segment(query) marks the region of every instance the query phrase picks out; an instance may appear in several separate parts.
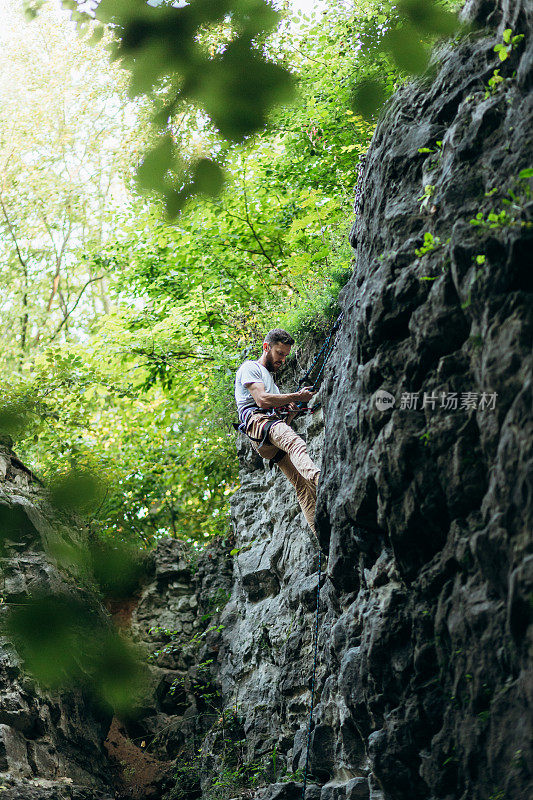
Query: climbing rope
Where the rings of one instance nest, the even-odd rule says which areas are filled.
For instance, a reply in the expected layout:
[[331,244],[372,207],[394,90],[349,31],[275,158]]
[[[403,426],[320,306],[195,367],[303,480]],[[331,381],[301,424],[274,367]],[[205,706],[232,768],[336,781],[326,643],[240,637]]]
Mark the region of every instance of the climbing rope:
[[[342,311],[329,331],[324,343],[308,370],[300,380],[298,384],[299,387],[303,386],[312,385],[315,390],[319,389],[322,376],[327,362],[333,350],[335,343],[335,334],[340,327],[344,314]],[[313,377],[313,372],[319,364],[318,373]]]
[[[329,331],[324,343],[310,367],[299,382],[298,387],[307,386],[312,386],[315,391],[319,390],[326,363],[334,349],[335,341],[335,334],[341,325],[344,314],[342,311]],[[359,219],[360,208],[363,191],[363,177],[366,155],[362,155],[359,161],[359,170],[354,200],[354,211],[357,223]],[[320,365],[317,374],[313,377],[313,372],[319,363]]]
[[[318,659],[318,640],[321,574],[322,566],[322,553],[319,548],[319,560],[314,637],[314,651],[311,690],[311,697],[307,736],[306,756],[303,780],[302,800],[305,800],[308,772],[311,741],[311,730],[314,706],[316,674]],[[334,335],[339,328],[343,318],[343,313],[341,313],[330,330],[324,344],[315,358],[311,366],[299,382],[298,387],[310,385],[316,390],[320,387],[320,382],[327,361],[333,350],[335,342]],[[359,162],[359,171],[354,200],[354,210],[357,224],[359,220],[360,205],[363,191],[363,177],[366,155],[362,155]],[[311,376],[315,367],[322,357],[322,363],[314,379],[310,382]]]
[[307,781],[309,760],[311,739],[311,728],[314,705],[316,674],[318,658],[318,640],[319,618],[320,592],[321,573],[322,563],[322,554],[319,549],[319,560],[318,577],[316,601],[316,611],[314,637],[314,652],[311,691],[311,698],[307,737],[307,744],[306,757],[303,781],[302,800],[305,800],[305,796]]

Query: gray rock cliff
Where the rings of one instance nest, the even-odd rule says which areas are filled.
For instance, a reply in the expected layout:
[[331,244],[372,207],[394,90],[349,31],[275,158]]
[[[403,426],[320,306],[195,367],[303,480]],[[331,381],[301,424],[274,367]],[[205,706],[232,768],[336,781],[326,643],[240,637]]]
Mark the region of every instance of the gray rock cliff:
[[[364,166],[362,208],[351,235],[357,267],[341,298],[345,319],[323,388],[325,430],[318,512],[319,535],[330,556],[322,591],[317,704],[313,718],[310,767],[324,800],[331,797],[485,799],[502,797],[524,800],[532,793],[532,504],[532,298],[533,206],[530,180],[519,175],[532,164],[532,6],[526,3],[469,3],[469,15],[494,26],[442,51],[436,76],[429,85],[408,85],[397,93],[377,129]],[[220,671],[224,697],[239,697],[250,758],[271,758],[275,747],[281,774],[303,767],[317,565],[293,500],[282,481],[248,456],[243,463],[242,488],[232,505],[238,553],[231,601],[224,611]],[[502,66],[493,49],[507,26],[526,37]],[[380,411],[374,394],[382,389],[393,396],[395,404]],[[298,793],[291,783],[271,785],[270,797]],[[309,429],[310,450],[320,452],[321,433]],[[492,90],[489,81],[498,67],[505,80]]]
[[[1,797],[8,800],[112,800],[111,772],[103,745],[112,715],[93,702],[85,691],[74,689],[60,693],[42,690],[27,675],[11,643],[3,636],[0,641],[0,783]],[[93,595],[80,585],[75,573],[69,574],[58,568],[49,552],[51,541],[75,544],[76,530],[60,523],[30,473],[13,454],[7,441],[0,443],[0,495],[1,549],[0,620],[4,620],[12,606],[39,592],[76,599],[93,606],[105,622],[106,612]]]

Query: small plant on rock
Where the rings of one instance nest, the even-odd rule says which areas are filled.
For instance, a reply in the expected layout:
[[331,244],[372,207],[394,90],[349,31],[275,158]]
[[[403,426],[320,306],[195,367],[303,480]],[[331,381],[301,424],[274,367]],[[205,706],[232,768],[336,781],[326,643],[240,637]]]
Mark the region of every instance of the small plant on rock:
[[431,153],[436,154],[440,154],[442,150],[442,144],[443,144],[442,140],[437,140],[434,148],[430,148],[426,147],[418,148],[418,152],[422,154],[429,154]]
[[427,253],[436,249],[440,246],[440,237],[434,237],[430,232],[426,232],[424,235],[423,245],[415,250],[415,255],[418,257],[422,257]]
[[508,59],[516,45],[524,39],[524,34],[513,35],[512,29],[508,28],[504,30],[501,43],[499,43],[493,48],[494,52],[498,53],[499,57],[502,62]]
[[435,191],[435,186],[436,185],[432,184],[425,185],[423,194],[418,198],[417,198],[420,203],[420,212],[427,211],[429,207],[429,202]]
[[495,69],[492,74],[487,83],[487,88],[485,92],[485,100],[492,96],[497,92],[501,85],[505,80],[503,76],[500,75],[500,69]]

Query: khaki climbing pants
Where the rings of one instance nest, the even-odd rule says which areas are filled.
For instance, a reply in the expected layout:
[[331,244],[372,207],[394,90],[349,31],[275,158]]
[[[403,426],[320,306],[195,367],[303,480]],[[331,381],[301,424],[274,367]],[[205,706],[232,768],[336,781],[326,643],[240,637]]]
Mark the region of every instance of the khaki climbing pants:
[[[278,455],[281,450],[286,454],[276,463],[279,468],[294,487],[296,491],[297,498],[312,534],[313,541],[318,548],[318,543],[314,523],[317,487],[320,470],[314,463],[307,452],[306,443],[290,426],[283,422],[278,422],[269,429],[268,437],[271,443],[260,446],[258,442],[252,441],[252,446],[264,459],[271,459]],[[262,438],[262,431],[264,424],[273,418],[265,414],[255,413],[251,418],[247,430],[247,434],[256,439]]]

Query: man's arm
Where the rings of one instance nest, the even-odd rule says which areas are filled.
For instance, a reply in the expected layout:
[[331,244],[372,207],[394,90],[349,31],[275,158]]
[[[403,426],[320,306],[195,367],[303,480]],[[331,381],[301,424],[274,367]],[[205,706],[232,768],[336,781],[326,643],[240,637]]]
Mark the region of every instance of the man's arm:
[[292,403],[309,402],[315,393],[311,388],[306,388],[302,389],[297,392],[288,394],[274,394],[266,392],[264,382],[245,383],[246,387],[250,392],[257,406],[262,409],[271,409],[286,406]]

